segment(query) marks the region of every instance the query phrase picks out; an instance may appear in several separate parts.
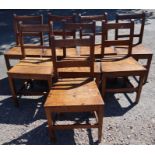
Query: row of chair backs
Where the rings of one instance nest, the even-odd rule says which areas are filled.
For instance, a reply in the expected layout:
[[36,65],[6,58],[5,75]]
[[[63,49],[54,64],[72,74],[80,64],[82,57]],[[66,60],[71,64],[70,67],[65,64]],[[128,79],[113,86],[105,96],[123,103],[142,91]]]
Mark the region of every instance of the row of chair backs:
[[[143,39],[144,28],[145,22],[145,14],[144,12],[140,14],[116,14],[116,23],[119,23],[125,21],[123,22],[127,22],[127,20],[130,22],[134,20],[135,20],[136,22],[137,20],[140,25],[140,29],[139,33],[134,33],[133,37],[136,38],[138,38],[138,41],[133,45],[141,44]],[[128,35],[124,35],[120,34],[119,33],[117,29],[115,32],[115,38],[116,40],[120,38],[128,37]]]
[[[132,50],[132,46],[134,31],[134,24],[133,22],[127,23],[107,23],[104,21],[102,21],[102,44],[101,53],[101,57],[104,57],[105,53],[104,52],[106,47],[113,46],[127,46],[128,50],[128,55],[131,55]],[[36,33],[48,33],[48,35],[53,35],[53,27],[52,22],[49,22],[49,24],[35,25],[25,24],[27,25],[21,24],[20,27],[20,39],[23,56],[24,58],[25,56],[25,48],[50,48],[50,47],[42,45],[41,45],[35,46],[37,45],[32,46],[26,45],[24,42],[24,38],[26,34],[29,35],[29,33],[35,32]],[[63,39],[67,39],[68,35],[68,34],[65,33],[68,32],[80,30],[89,30],[89,32],[92,31],[88,34],[92,34],[94,42],[93,41],[93,45],[95,45],[95,23],[93,22],[91,23],[66,23],[64,24],[63,35]],[[111,29],[116,29],[114,30],[125,29],[125,30],[128,29],[129,30],[128,39],[117,40],[113,40],[113,41],[107,39],[107,37],[108,31]],[[61,47],[63,48],[63,56],[66,57],[66,49],[65,47]],[[82,37],[80,34],[80,39],[82,39]],[[75,47],[73,43],[72,47]]]
[[[62,36],[63,32],[62,33],[63,23],[64,21],[68,23],[86,23],[92,22],[93,20],[97,21],[101,21],[103,20],[107,21],[107,15],[105,12],[103,15],[87,16],[81,16],[80,14],[79,18],[74,14],[71,16],[65,16],[53,15],[49,13],[48,16],[48,22],[53,22],[53,29],[54,35],[61,36]],[[43,16],[20,16],[14,15],[14,28],[16,39],[16,44],[19,45],[19,23],[21,20],[23,24],[43,24]],[[41,44],[43,44],[42,39],[43,36],[40,34],[33,33],[32,35],[40,36]],[[68,32],[68,35],[75,37],[75,33],[73,32]],[[101,34],[101,32],[96,32],[96,36],[98,34]],[[86,21],[84,22],[84,18]],[[80,20],[77,20],[78,19]]]

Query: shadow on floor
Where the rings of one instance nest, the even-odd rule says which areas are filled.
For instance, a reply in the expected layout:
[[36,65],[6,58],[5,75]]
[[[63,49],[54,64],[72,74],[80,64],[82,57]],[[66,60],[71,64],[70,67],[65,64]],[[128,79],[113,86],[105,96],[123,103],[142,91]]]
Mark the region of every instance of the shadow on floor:
[[135,106],[137,105],[132,101],[128,95],[124,93],[124,97],[125,97],[128,103],[128,106],[122,107],[119,102],[119,98],[118,100],[114,95],[115,94],[107,94],[105,101],[104,113],[104,117],[115,117],[122,116],[130,110]]
[[[42,125],[38,126],[32,130],[25,133],[21,136],[10,141],[6,143],[4,143],[4,145],[11,144],[19,144],[40,145],[48,144],[65,145],[72,145],[76,144],[75,140],[74,139],[74,130],[58,131],[56,132],[57,142],[52,144],[49,138],[47,126],[46,119],[43,106],[44,99],[45,98],[41,97],[37,99],[21,99],[21,103],[20,108],[15,108],[13,104],[12,100],[10,97],[1,101],[0,108],[0,124],[6,124],[23,125],[27,124],[28,125],[38,120],[45,120],[45,121]],[[126,96],[130,104],[127,108],[122,108],[115,96],[111,94],[108,94],[106,98],[106,102],[104,110],[104,117],[115,117],[123,115],[136,105],[129,100],[128,96]],[[69,120],[73,121],[80,122],[80,123],[84,121],[88,122],[91,117],[90,113],[79,114],[65,114],[64,116],[58,115],[57,119],[60,121],[63,120]],[[98,144],[98,142],[93,140],[91,129],[87,129],[87,135],[89,140],[89,144],[94,145]]]

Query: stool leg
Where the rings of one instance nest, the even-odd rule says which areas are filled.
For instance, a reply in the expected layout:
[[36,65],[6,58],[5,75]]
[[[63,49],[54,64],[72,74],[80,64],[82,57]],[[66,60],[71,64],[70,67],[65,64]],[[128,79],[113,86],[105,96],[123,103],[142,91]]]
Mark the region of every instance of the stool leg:
[[135,103],[137,104],[139,101],[141,93],[142,88],[144,81],[144,80],[146,76],[145,75],[141,75],[140,77],[138,89],[136,97],[136,99]]

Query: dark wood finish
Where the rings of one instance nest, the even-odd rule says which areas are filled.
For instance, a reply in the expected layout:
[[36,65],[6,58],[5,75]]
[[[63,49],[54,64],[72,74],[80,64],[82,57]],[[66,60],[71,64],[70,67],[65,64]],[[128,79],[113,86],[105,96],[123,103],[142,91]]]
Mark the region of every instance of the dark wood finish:
[[[14,17],[13,22],[14,20],[14,29],[16,40],[16,45],[18,46],[20,45],[19,38],[19,34],[20,36],[19,31],[19,22],[22,22],[24,24],[43,24],[43,18],[42,14],[41,16],[18,16],[15,14],[12,16]],[[42,37],[43,37],[41,33],[31,33],[32,36],[38,36],[40,37],[41,45],[42,43]]]
[[[76,30],[73,30],[73,29],[69,31],[65,31],[65,35],[64,32],[64,24],[67,23],[75,23],[76,21],[76,17],[75,15],[69,16],[64,16],[54,15],[50,13],[48,15],[48,22],[53,22],[53,34],[56,36],[62,37],[64,40],[66,36],[69,36],[75,38],[76,32]],[[65,58],[66,55],[65,48],[63,48],[63,54]],[[57,24],[59,25],[59,28],[55,28],[56,23]]]
[[[82,30],[89,31],[93,34],[90,34],[93,36],[93,40],[95,40],[95,24],[94,22],[88,23],[70,23],[64,22],[64,32],[63,37],[64,39],[67,38],[66,32],[71,31],[79,32],[77,31]],[[59,75],[61,75],[63,77],[67,77],[67,73],[68,74],[73,77],[82,76],[88,76],[89,72],[89,68],[85,66],[82,67],[82,63],[79,63],[79,66],[76,66],[68,68],[63,68],[59,70]],[[90,55],[90,47],[86,46],[86,40],[87,40],[88,43],[90,41],[86,39],[84,39],[85,40],[84,44],[82,43],[78,44],[78,41],[82,42],[78,38],[76,41],[76,45],[79,46],[80,44],[80,47],[78,55],[80,55],[80,57],[83,57],[88,58]],[[64,57],[66,57],[66,53],[68,52],[68,56],[73,58],[74,57],[74,61],[73,59],[74,66],[76,64],[75,59],[79,60],[77,54],[77,50],[75,46],[75,43],[71,42],[69,41],[71,40],[66,40],[64,43],[65,45],[67,41],[68,42],[67,45],[74,47],[72,50],[71,55],[70,52],[69,54],[70,50],[66,50],[66,48],[61,46],[63,49],[64,53]],[[100,77],[100,66],[98,62],[94,62],[94,72],[97,84],[99,85]],[[96,46],[95,50],[97,50],[97,55],[100,55],[99,48],[100,47]],[[73,55],[73,50],[74,52],[74,56]],[[96,54],[95,52],[95,56],[96,58]],[[82,39],[81,35],[80,38]],[[77,72],[78,74],[78,75],[76,74]]]
[[[115,48],[116,52],[118,50],[117,47],[122,45],[122,46],[126,44],[127,48],[126,46],[126,55],[121,54],[116,56],[108,56],[104,55],[104,52],[103,53],[103,57],[101,61],[102,79],[102,95],[103,99],[104,99],[106,92],[120,93],[129,92],[136,92],[137,94],[135,103],[138,103],[139,100],[142,87],[142,83],[144,82],[144,78],[146,74],[146,69],[141,65],[132,57],[131,58],[132,49],[132,45],[134,29],[134,24],[133,22],[129,23],[116,23],[108,24],[103,22],[103,29],[102,44],[103,52],[106,46],[116,46]],[[132,87],[126,88],[108,88],[106,87],[108,78],[114,78],[123,77],[127,79],[130,76],[139,76],[140,78],[137,88]],[[118,28],[124,29],[128,28],[130,32],[128,40],[117,40],[111,41],[105,39],[104,34],[106,34],[106,31],[110,29],[120,29]]]
[[[116,14],[116,23],[120,23],[118,22],[123,21],[127,22],[127,19],[130,23],[131,20],[139,20],[141,24],[139,33],[134,33],[133,37],[134,37],[138,38],[138,42],[134,45],[139,44],[141,44],[143,39],[144,28],[145,22],[145,14],[144,12],[140,14]],[[123,35],[119,34],[118,30],[116,30],[115,33],[115,39],[117,40],[118,38],[127,37],[127,35]]]
[[[105,11],[105,13],[102,14],[104,15],[94,15],[84,16],[80,15],[79,18],[80,16],[80,22],[83,23],[87,23],[95,21],[100,21],[100,22],[104,20],[107,24],[108,20],[108,15]],[[102,30],[101,32],[97,32],[96,30],[95,35],[101,35],[102,34]]]
[[[63,36],[63,24],[64,22],[71,23],[75,23],[76,21],[76,16],[75,15],[69,16],[64,16],[54,15],[50,13],[48,15],[48,22],[51,22],[52,21],[54,26],[59,23],[59,26],[60,24],[61,28],[56,28],[55,30],[55,26],[53,30],[54,35],[59,36]],[[75,32],[74,31],[71,31],[66,33],[68,36],[73,36],[75,39]]]
[[[104,103],[102,99],[99,91],[96,84],[93,79],[94,77],[94,48],[93,44],[94,40],[92,36],[91,37],[87,39],[83,39],[55,40],[53,36],[51,37],[51,41],[53,56],[53,64],[55,73],[57,76],[57,82],[53,84],[51,91],[49,93],[45,103],[44,106],[48,123],[48,127],[51,139],[54,140],[55,138],[55,130],[59,129],[63,129],[86,128],[98,128],[98,138],[100,142],[101,140],[102,133],[103,115],[103,107]],[[90,47],[89,59],[83,59],[79,62],[76,57],[72,63],[70,63],[63,64],[64,69],[65,68],[80,66],[86,65],[89,69],[89,73],[86,78],[82,77],[78,78],[79,77],[73,78],[71,78],[71,74],[69,74],[64,78],[59,78],[61,77],[59,73],[60,73],[58,69],[63,60],[64,61],[69,62],[66,58],[58,59],[57,58],[56,48],[64,47],[68,48],[74,46],[78,46],[86,46]],[[52,113],[68,112],[66,113],[75,112],[93,112],[96,111],[97,116],[98,120],[96,124],[90,125],[92,124],[84,124],[62,125],[58,125],[54,123],[54,118],[53,120]],[[70,61],[73,58],[69,57]],[[86,63],[81,63],[82,61],[87,63],[85,64]]]
[[[44,33],[47,32],[49,36],[53,34],[53,29],[52,22],[48,23],[50,24],[43,24],[39,25],[41,24],[32,25],[26,24],[27,25],[21,24],[20,25],[20,41],[21,47],[22,57],[25,58],[26,56],[25,49],[27,48],[42,49],[42,50],[50,48],[49,47],[49,45],[47,46],[42,45],[44,44],[40,45],[33,45],[33,44],[30,46],[25,44],[24,39],[25,36],[29,36],[29,33],[34,32],[40,33]],[[49,38],[50,40],[50,37]]]
[[[138,38],[138,42],[137,43],[133,43],[133,46],[132,55],[136,60],[145,59],[147,60],[147,62],[146,66],[143,67],[146,67],[147,71],[147,73],[145,79],[145,84],[147,81],[149,72],[152,58],[153,54],[151,50],[150,49],[145,47],[142,43],[144,31],[145,21],[145,13],[143,12],[144,13],[136,14],[117,14],[116,17],[116,23],[118,23],[124,21],[126,22],[128,19],[129,23],[131,20],[136,20],[136,23],[138,20],[140,25],[140,29],[139,33],[134,33],[133,37],[136,38]],[[115,33],[115,39],[123,38],[128,37],[127,35],[123,35],[119,34],[118,30],[116,30]]]
[[[103,58],[105,55],[105,48],[111,46],[126,45],[128,49],[127,57],[128,56],[132,55],[131,54],[132,48],[133,36],[134,28],[134,24],[133,22],[129,23],[110,23],[108,24],[103,21],[102,24],[102,46],[101,53]],[[121,29],[130,30],[129,35],[128,33],[129,38],[125,40],[107,40],[108,30],[111,30],[112,29],[116,30]]]
[[[102,15],[97,15],[83,16],[79,15],[80,21],[80,23],[88,23],[95,22],[95,27],[96,25],[97,20],[98,22],[101,21],[99,22],[105,21],[106,24],[108,21],[108,14],[106,12]],[[94,41],[95,49],[95,58],[101,58],[101,47],[102,43],[96,44]],[[117,53],[113,50],[110,49],[112,48],[108,48],[105,50],[105,54],[109,55],[113,55]],[[102,37],[102,29],[99,33],[96,27],[94,31],[95,32],[94,35],[95,33],[94,37],[98,36],[96,35],[101,35]],[[89,33],[87,32],[82,33],[82,31],[81,29],[80,34],[81,38],[82,36],[86,36],[90,34],[90,31]],[[82,52],[82,49],[81,50],[81,51],[83,54],[84,52]]]

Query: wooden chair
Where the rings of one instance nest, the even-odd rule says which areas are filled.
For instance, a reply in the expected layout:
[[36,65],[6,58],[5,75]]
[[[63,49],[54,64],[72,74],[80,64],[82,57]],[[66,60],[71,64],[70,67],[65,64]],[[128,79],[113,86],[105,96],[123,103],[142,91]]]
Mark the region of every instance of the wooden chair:
[[[68,23],[64,22],[63,37],[65,40],[68,36],[69,35],[65,32],[73,31],[78,32],[81,30],[90,31],[95,40],[95,24],[94,22],[90,23]],[[67,50],[66,52],[66,48],[63,48],[65,54],[65,58],[66,56],[69,57],[71,59],[79,59],[79,57],[88,58],[90,54],[89,51],[89,47],[87,46],[82,46],[80,47],[76,46],[78,47],[67,48]],[[61,77],[65,77],[69,75],[68,74],[74,78],[78,76],[88,76],[89,70],[88,68],[84,67],[71,67],[69,68],[61,68],[59,71],[59,75],[61,75]],[[101,76],[100,67],[100,62],[95,61],[94,64],[94,72],[97,85],[99,85],[100,80]],[[74,37],[79,38],[81,38],[82,40],[81,36],[78,37],[77,35]],[[87,37],[89,37],[88,34]],[[96,58],[96,55],[95,56]]]
[[[57,82],[53,84],[53,85],[44,105],[45,110],[48,122],[48,127],[50,135],[50,137],[53,141],[55,138],[55,130],[60,129],[86,128],[98,128],[98,137],[100,142],[101,140],[102,133],[103,111],[103,107],[104,103],[101,96],[96,84],[93,79],[94,77],[94,50],[93,41],[94,43],[93,37],[88,38],[84,39],[71,39],[55,40],[53,36],[52,35],[51,42],[52,49],[53,55],[53,60],[54,72],[57,76]],[[94,110],[97,117],[97,123],[93,124],[81,124],[63,125],[57,125],[54,119],[52,114],[54,113],[58,113],[63,112],[67,113],[74,112],[72,113],[87,112],[94,112]],[[90,47],[90,52],[89,59],[83,59],[83,57],[80,58],[75,60],[62,58],[63,59],[58,59],[57,56],[56,49],[59,48],[65,47],[66,48],[70,48],[73,46],[86,46]],[[59,69],[63,67],[67,67],[65,68],[74,67],[89,67],[89,71],[90,71],[87,77],[83,77],[81,74],[81,77],[77,76],[77,78],[71,78],[73,77],[68,74],[65,79],[61,77],[59,70]]]
[[[25,49],[27,48],[36,49],[44,49],[49,48],[49,47],[42,45],[35,46],[37,45],[30,46],[25,44],[24,40],[25,34],[27,34],[26,36],[29,36],[29,33],[34,32],[38,33],[42,33],[46,32],[50,34],[53,34],[52,26],[47,24],[31,25],[26,24],[26,25],[21,24],[20,27],[20,42],[21,46],[22,56],[23,59],[8,71],[8,77],[11,90],[13,99],[15,103],[16,106],[19,106],[18,99],[17,101],[17,96],[24,94],[28,95],[43,94],[43,92],[32,92],[31,94],[28,92],[22,92],[21,88],[19,91],[15,89],[14,79],[18,79],[31,80],[31,79],[36,80],[46,80],[48,83],[49,89],[51,86],[51,82],[53,74],[52,54],[51,53],[50,58],[36,57],[26,57]],[[49,90],[48,88],[47,91]]]
[[[10,59],[20,59],[22,58],[22,54],[20,45],[20,41],[19,38],[20,40],[19,26],[19,22],[22,22],[24,24],[43,24],[43,18],[42,14],[41,16],[17,16],[15,13],[13,16],[14,29],[16,41],[16,45],[17,46],[13,47],[4,53],[4,56],[6,64],[8,71],[11,67],[10,63]],[[29,34],[29,35],[37,37],[39,37],[40,41],[40,44],[43,44],[43,37],[42,33],[38,32],[37,33],[32,32],[30,33]],[[28,56],[33,56],[33,53],[31,49],[31,53],[29,52],[28,51]]]
[[[136,60],[145,59],[147,60],[146,65],[143,66],[146,67],[147,71],[146,77],[145,80],[145,84],[147,81],[149,72],[152,59],[153,54],[151,50],[150,49],[146,47],[142,44],[144,31],[145,21],[145,13],[143,12],[144,13],[136,14],[117,14],[116,17],[116,23],[123,22],[127,22],[128,19],[129,23],[131,20],[135,20],[135,26],[137,22],[140,24],[139,33],[134,32],[134,33],[133,37],[138,40],[136,41],[138,42],[133,43],[132,55]],[[115,38],[116,40],[120,38],[128,37],[128,36],[121,34],[116,30],[115,33]],[[124,49],[119,48],[118,50],[117,48],[118,54],[123,54],[122,52],[126,53],[125,52]]]
[[[136,92],[137,94],[135,103],[138,103],[140,96],[143,83],[145,74],[146,74],[146,69],[141,65],[132,57],[131,58],[132,49],[132,45],[134,29],[134,24],[131,20],[131,23],[110,23],[108,24],[104,22],[102,24],[103,33],[102,36],[102,51],[103,59],[101,60],[102,80],[102,95],[104,100],[105,94],[107,92],[119,93]],[[122,57],[114,56],[110,58],[107,58],[104,54],[104,48],[107,46],[126,46],[128,49],[128,54]],[[113,29],[121,29],[127,32],[127,30],[129,30],[128,39],[118,40],[106,40],[105,34],[107,34],[107,31]],[[107,88],[107,79],[110,78],[120,78],[123,77],[125,87],[115,88]],[[128,79],[129,76],[139,76],[140,78],[139,82],[137,87],[134,87],[130,81]]]

